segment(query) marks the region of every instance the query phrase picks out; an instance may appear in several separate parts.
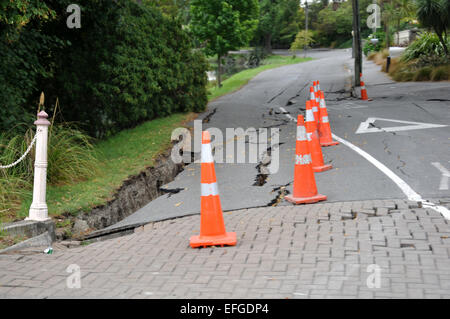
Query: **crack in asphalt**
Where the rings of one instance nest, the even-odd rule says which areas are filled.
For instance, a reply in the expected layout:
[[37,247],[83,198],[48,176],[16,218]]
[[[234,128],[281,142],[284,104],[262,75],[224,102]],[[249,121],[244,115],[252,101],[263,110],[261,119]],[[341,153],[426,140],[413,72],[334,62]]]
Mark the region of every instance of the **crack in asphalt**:
[[406,162],[401,159],[400,155],[398,155],[397,158],[399,162],[401,162],[402,165],[396,167],[400,172],[406,176],[411,177],[410,175],[406,173],[403,169],[406,165]]
[[169,196],[169,199],[172,195],[177,194],[182,191],[186,189],[184,188],[176,188],[172,189],[162,188],[157,189],[164,194],[169,194],[168,198]]
[[267,148],[265,152],[262,154],[264,154],[262,159],[258,164],[256,167],[258,174],[256,175],[254,184],[251,186],[258,186],[258,187],[262,186],[267,183],[267,179],[270,173],[267,168],[268,166],[271,162],[271,152],[273,147],[279,147],[284,144],[286,144],[284,142],[280,142]]
[[288,88],[287,86],[286,88],[279,93],[273,97],[267,102],[266,103],[266,104],[270,104],[272,102],[278,97],[282,95]]
[[211,119],[212,116],[215,115],[216,111],[217,113],[217,108],[216,108],[212,111],[206,116],[205,117],[202,121],[202,123],[209,123]]
[[384,151],[388,153],[388,155],[392,155],[392,154],[389,150],[388,148],[390,147],[387,145],[387,141],[385,138],[382,142],[384,146]]
[[294,182],[293,181],[283,185],[279,186],[272,189],[272,193],[274,192],[278,192],[277,196],[270,202],[267,205],[267,207],[274,207],[278,206],[285,196],[290,194],[290,193],[286,188],[292,184]]

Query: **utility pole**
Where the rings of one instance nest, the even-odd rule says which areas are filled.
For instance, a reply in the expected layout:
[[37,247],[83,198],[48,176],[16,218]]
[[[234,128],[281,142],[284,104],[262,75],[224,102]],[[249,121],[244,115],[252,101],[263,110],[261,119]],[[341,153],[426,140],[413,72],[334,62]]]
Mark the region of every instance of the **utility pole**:
[[[309,1],[305,0],[305,24],[306,36],[308,36],[308,2]],[[304,51],[304,57],[306,58],[307,45],[305,42]]]
[[358,0],[352,0],[353,12],[353,36],[355,64],[354,71],[355,69],[355,86],[360,86],[360,75],[362,71],[362,50],[360,30],[360,21],[359,8],[359,4]]

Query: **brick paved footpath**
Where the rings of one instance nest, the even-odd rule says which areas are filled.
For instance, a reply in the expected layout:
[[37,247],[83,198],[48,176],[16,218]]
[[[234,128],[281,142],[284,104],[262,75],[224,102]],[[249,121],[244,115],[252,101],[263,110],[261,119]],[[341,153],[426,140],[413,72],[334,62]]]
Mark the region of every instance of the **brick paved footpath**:
[[[200,215],[150,224],[137,229],[132,235],[95,243],[74,249],[56,250],[53,255],[23,253],[0,256],[0,298],[53,298],[434,298],[450,298],[450,224],[440,214],[432,210],[419,208],[419,204],[402,200],[380,200],[357,202],[329,203],[303,206],[269,207],[224,213],[227,230],[237,232],[238,242],[236,247],[193,249],[189,248],[189,237],[199,231]],[[81,289],[67,289],[67,266],[77,264],[81,270]],[[372,264],[376,264],[381,268],[379,288],[367,285],[376,274]]]

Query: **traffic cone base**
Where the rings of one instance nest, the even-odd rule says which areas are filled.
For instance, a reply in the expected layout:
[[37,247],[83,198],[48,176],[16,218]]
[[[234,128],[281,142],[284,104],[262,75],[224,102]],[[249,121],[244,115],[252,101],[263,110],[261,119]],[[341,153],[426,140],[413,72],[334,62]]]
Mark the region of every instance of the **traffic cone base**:
[[[297,119],[297,130],[296,151],[296,155],[294,171],[294,181],[292,194],[284,197],[285,200],[294,204],[310,204],[326,200],[327,197],[318,193],[313,170],[312,165],[312,159],[309,148],[309,138],[305,126],[304,117],[300,114]],[[311,115],[310,100],[307,103],[307,109],[309,113],[308,117],[311,118],[312,114]]]
[[225,233],[225,235],[217,236],[200,236],[202,235],[192,236],[190,239],[190,246],[193,248],[197,248],[201,247],[205,248],[209,246],[218,246],[222,247],[227,246],[232,246],[236,245],[237,241],[237,237],[235,232],[228,232],[230,233]]
[[320,142],[322,143],[320,143],[322,147],[328,147],[332,146],[339,145],[339,142],[335,141],[331,141],[333,142],[325,143]]
[[327,171],[331,169],[332,169],[332,165],[324,165],[322,166],[318,166],[314,167],[313,165],[313,171],[316,172],[322,172]]
[[316,195],[311,197],[297,198],[296,198],[292,195],[285,196],[284,199],[285,199],[289,202],[293,203],[294,204],[305,204],[316,203],[320,201],[324,201],[327,200],[327,196],[319,194]]
[[201,166],[201,189],[200,234],[190,238],[190,244],[191,248],[214,246],[236,245],[237,242],[236,233],[226,233],[218,188],[214,165],[214,159],[212,155],[211,142],[211,138],[209,132],[205,131],[202,135]]

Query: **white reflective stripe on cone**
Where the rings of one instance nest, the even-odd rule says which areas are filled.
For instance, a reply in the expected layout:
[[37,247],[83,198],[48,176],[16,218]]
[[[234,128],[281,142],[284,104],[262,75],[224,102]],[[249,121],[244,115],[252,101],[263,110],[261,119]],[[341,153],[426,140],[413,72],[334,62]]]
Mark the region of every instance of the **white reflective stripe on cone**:
[[217,183],[213,183],[209,184],[206,183],[202,183],[201,186],[201,196],[212,196],[219,195]]
[[310,154],[305,154],[307,155],[296,155],[296,160],[295,164],[298,165],[307,165],[312,163],[312,158]]
[[316,107],[314,107],[312,108],[313,112],[318,112],[318,108]]
[[320,108],[326,108],[325,102],[322,98],[320,101]]
[[297,129],[297,141],[307,141],[307,139],[306,128],[303,126],[298,126]]
[[323,118],[322,116],[322,123],[329,123],[329,119],[328,116],[324,116]]
[[308,109],[307,111],[306,109],[306,122],[310,122],[314,121],[314,117],[312,109]]
[[207,144],[202,144],[201,153],[201,162],[204,163],[213,163],[214,161],[212,154],[211,144],[209,143]]

